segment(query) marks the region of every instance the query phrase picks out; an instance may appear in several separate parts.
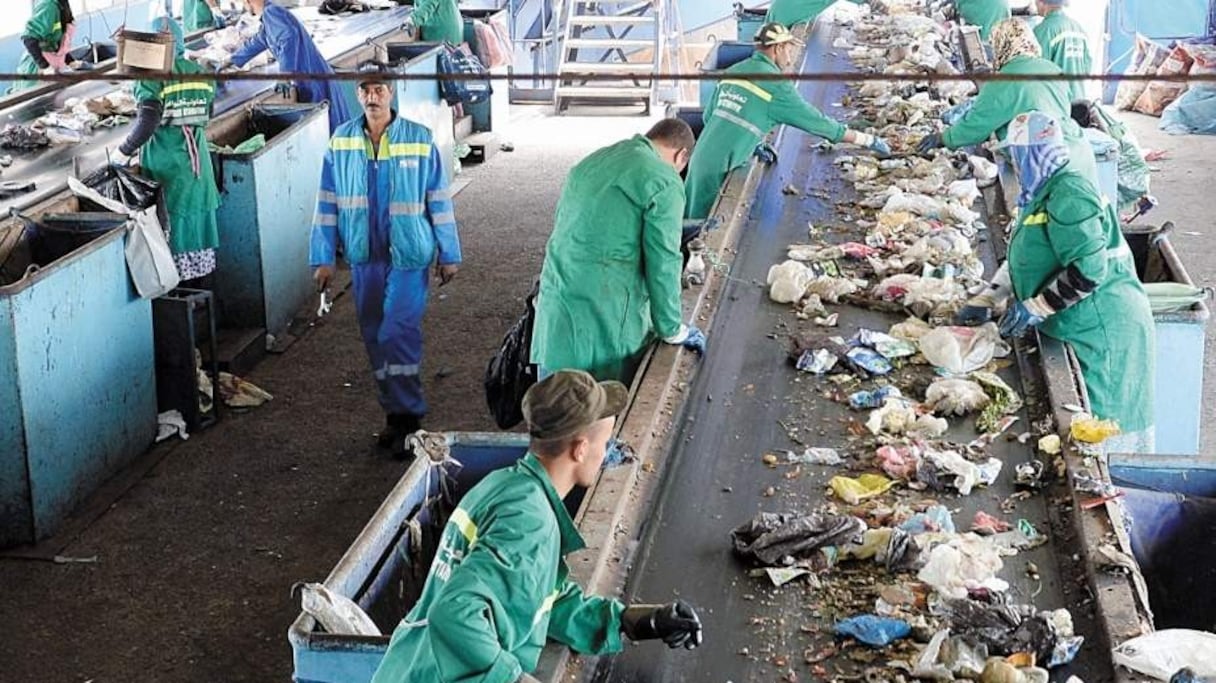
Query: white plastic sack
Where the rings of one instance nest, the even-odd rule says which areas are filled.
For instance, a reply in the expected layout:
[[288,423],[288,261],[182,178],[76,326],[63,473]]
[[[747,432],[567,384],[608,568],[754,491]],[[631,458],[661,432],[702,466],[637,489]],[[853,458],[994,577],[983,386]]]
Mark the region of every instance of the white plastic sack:
[[770,287],[770,299],[778,303],[795,303],[805,295],[807,286],[814,277],[813,272],[803,264],[793,260],[787,260],[781,264],[772,266],[767,274],[767,283]]
[[77,196],[88,199],[109,210],[129,217],[125,245],[125,253],[128,269],[137,291],[142,298],[152,299],[168,293],[179,285],[180,279],[167,239],[156,215],[156,206],[134,212],[119,202],[104,197],[75,178],[68,178],[69,189]]
[[930,363],[956,375],[968,374],[984,367],[995,357],[1008,354],[1008,346],[1001,341],[996,324],[990,322],[978,327],[963,327],[945,326],[936,328],[921,337],[919,343],[921,352]]
[[1133,638],[1121,644],[1112,651],[1114,663],[1163,681],[1168,681],[1173,674],[1185,667],[1193,669],[1198,676],[1216,676],[1216,634],[1188,629],[1168,629]]
[[316,620],[328,633],[337,634],[372,636],[382,635],[377,626],[358,605],[348,598],[329,590],[323,584],[315,583],[300,584],[302,609]]
[[1008,583],[996,577],[1004,564],[995,545],[972,532],[956,536],[946,544],[938,545],[930,551],[928,560],[916,577],[945,597],[961,599],[967,597],[969,588],[987,588],[1001,593],[1009,588]]

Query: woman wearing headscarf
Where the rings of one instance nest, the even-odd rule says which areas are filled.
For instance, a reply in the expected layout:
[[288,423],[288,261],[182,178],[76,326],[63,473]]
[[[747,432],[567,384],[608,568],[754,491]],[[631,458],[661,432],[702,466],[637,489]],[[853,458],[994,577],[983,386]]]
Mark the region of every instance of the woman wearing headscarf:
[[1059,119],[1038,111],[1018,115],[1008,127],[1007,139],[999,145],[1007,154],[1020,183],[1018,223],[1011,234],[1007,252],[1005,283],[994,282],[985,301],[972,300],[959,314],[961,322],[977,323],[989,318],[1001,299],[1009,300],[999,325],[1001,336],[1020,337],[1035,328],[1047,336],[1069,344],[1078,359],[1094,415],[1119,422],[1123,436],[1104,444],[1109,451],[1151,453],[1153,444],[1154,323],[1148,300],[1136,274],[1132,254],[1122,235],[1113,205],[1100,198],[1096,185],[1072,167]]
[[[212,273],[216,268],[215,248],[218,244],[216,213],[220,201],[205,133],[215,95],[214,84],[206,81],[182,79],[166,81],[136,81],[134,95],[139,104],[137,117],[127,138],[119,147],[115,162],[124,163],[138,151],[142,172],[162,184],[169,225],[170,247],[182,281],[196,280]],[[154,25],[159,31],[172,33],[176,48],[176,56],[172,69],[174,74],[189,75],[203,73],[202,67],[185,58],[182,29],[173,19],[161,16]]]
[[[52,74],[64,71],[73,60],[69,54],[75,30],[74,15],[68,0],[38,0],[21,36],[25,51],[17,67],[17,74]],[[38,86],[38,81],[18,81],[9,88],[9,93]]]
[[[1061,122],[1063,136],[1068,145],[1073,167],[1097,184],[1097,171],[1093,153],[1080,128],[1071,118],[1071,102],[1066,81],[1048,80],[1027,81],[989,81],[983,84],[971,103],[970,109],[958,121],[941,132],[928,135],[918,144],[918,151],[924,154],[943,146],[951,150],[983,143],[994,133],[999,137],[1003,135],[1007,124],[1018,114],[1029,111],[1040,111]],[[997,24],[992,31],[991,41],[995,56],[995,65],[1000,74],[1059,76],[1062,72],[1058,66],[1042,58],[1039,44],[1029,26],[1019,19],[1008,19]]]

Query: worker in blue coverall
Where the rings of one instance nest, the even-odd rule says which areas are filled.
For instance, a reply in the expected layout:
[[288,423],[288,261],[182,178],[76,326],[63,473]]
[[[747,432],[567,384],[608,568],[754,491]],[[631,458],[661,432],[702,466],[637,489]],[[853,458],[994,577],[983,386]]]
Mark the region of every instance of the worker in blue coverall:
[[[262,20],[259,32],[231,55],[230,62],[219,65],[221,69],[231,64],[240,68],[265,50],[270,50],[278,63],[280,72],[325,75],[333,74],[333,68],[323,57],[302,23],[288,10],[268,0],[244,0],[246,9]],[[348,82],[327,80],[300,80],[295,82],[298,102],[309,103],[327,101],[331,135],[339,126],[350,119],[355,112]]]
[[359,67],[368,77],[358,84],[358,98],[364,114],[338,127],[325,155],[310,248],[310,262],[318,288],[324,290],[332,280],[339,243],[350,266],[357,317],[378,388],[380,403],[387,415],[386,428],[379,436],[379,444],[401,460],[409,456],[406,438],[419,429],[427,408],[423,397],[420,370],[422,358],[422,319],[425,309],[432,263],[442,286],[452,280],[462,259],[454,210],[438,147],[429,128],[398,116],[392,107],[393,87],[384,77],[390,67],[372,61]]

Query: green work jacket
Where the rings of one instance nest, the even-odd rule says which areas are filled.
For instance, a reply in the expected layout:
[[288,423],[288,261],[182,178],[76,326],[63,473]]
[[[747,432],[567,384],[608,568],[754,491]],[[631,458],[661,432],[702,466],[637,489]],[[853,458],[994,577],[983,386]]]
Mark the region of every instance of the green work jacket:
[[1052,177],[1020,213],[1020,221],[1011,236],[1007,253],[1013,293],[1021,302],[1038,295],[1066,268],[1072,268],[1097,285],[1093,294],[1048,318],[1038,327],[1043,334],[1071,345],[1078,359],[1094,413],[1100,418],[1117,420],[1124,432],[1137,432],[1152,426],[1154,362],[1154,323],[1147,297],[1136,274],[1132,255],[1121,232],[1113,206],[1100,199],[1095,185],[1069,166]]
[[202,29],[210,29],[214,27],[214,16],[210,7],[204,0],[184,0],[182,14],[184,27],[187,32],[193,32]]
[[[1034,28],[1034,34],[1041,48],[1043,57],[1055,64],[1066,74],[1091,74],[1092,60],[1085,29],[1081,24],[1065,14],[1061,9],[1050,13]],[[1084,84],[1080,81],[1069,81],[1067,85],[1070,102],[1085,98]]]
[[681,258],[680,247],[684,194],[682,181],[672,166],[661,159],[652,143],[641,135],[595,151],[571,170],[558,203],[554,230],[547,243],[541,278],[532,343],[532,361],[549,370],[574,369],[585,370],[600,380],[629,381],[646,348],[655,340],[677,337],[681,328]]
[[[37,38],[43,52],[55,52],[59,50],[67,27],[63,25],[57,0],[39,0],[25,26],[22,36]],[[22,56],[17,67],[17,73],[26,74],[37,74],[40,68],[22,46]],[[11,93],[38,85],[38,81],[19,81],[13,83],[7,91]]]
[[1000,21],[1011,18],[1011,12],[1008,0],[956,0],[958,15],[965,23],[978,26],[983,40],[988,41],[993,27]]
[[622,646],[620,617],[625,606],[614,599],[583,595],[581,588],[569,579],[565,556],[584,547],[584,543],[537,456],[529,454],[514,466],[491,473],[465,495],[447,522],[419,601],[395,630],[387,650],[372,683],[513,683],[534,670],[547,637],[564,644],[579,653],[599,655],[618,652]]
[[[825,9],[834,4],[836,0],[773,0],[765,17],[765,23],[780,23],[788,28],[799,23],[814,21]],[[869,0],[848,0],[856,4],[864,4]]]
[[459,46],[464,40],[464,25],[462,16],[457,6],[457,0],[417,0],[414,4],[414,8],[411,18],[420,31],[420,39],[424,41],[445,42]]
[[790,80],[752,81],[746,78],[753,74],[781,74],[781,70],[770,58],[758,52],[726,70],[704,112],[704,128],[691,156],[687,174],[685,215],[691,219],[702,219],[707,217],[727,175],[733,170],[747,163],[756,148],[776,124],[786,124],[838,143],[848,129],[843,124],[825,115],[805,100]]
[[[140,166],[143,172],[163,185],[167,210],[170,220],[170,248],[176,254],[212,248],[218,245],[218,233],[215,215],[220,199],[205,135],[205,130],[215,95],[214,84],[204,81],[175,80],[171,81],[137,81],[134,90],[136,101],[158,100],[164,105],[161,124],[141,149]],[[198,65],[179,56],[174,63],[173,71],[178,74],[196,74],[204,71]]]
[[[1003,138],[1007,124],[1020,114],[1036,110],[1052,116],[1060,123],[1074,168],[1097,184],[1097,170],[1092,150],[1080,127],[1071,117],[1071,103],[1064,81],[990,81],[982,85],[969,112],[959,122],[943,131],[943,141],[946,147],[954,149],[982,143],[995,133],[998,138]],[[1059,75],[1059,67],[1041,58],[1024,55],[1011,59],[999,72],[1010,74]]]

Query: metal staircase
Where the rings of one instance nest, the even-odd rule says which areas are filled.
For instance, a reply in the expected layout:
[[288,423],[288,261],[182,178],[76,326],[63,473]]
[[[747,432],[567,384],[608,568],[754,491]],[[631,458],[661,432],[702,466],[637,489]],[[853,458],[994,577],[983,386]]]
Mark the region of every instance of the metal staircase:
[[643,105],[646,115],[665,88],[654,76],[660,73],[673,73],[679,70],[679,47],[682,35],[676,0],[565,0],[563,41],[559,47],[558,80],[554,90],[555,110],[560,114],[573,103],[593,105]]

